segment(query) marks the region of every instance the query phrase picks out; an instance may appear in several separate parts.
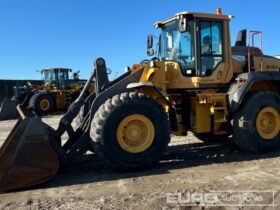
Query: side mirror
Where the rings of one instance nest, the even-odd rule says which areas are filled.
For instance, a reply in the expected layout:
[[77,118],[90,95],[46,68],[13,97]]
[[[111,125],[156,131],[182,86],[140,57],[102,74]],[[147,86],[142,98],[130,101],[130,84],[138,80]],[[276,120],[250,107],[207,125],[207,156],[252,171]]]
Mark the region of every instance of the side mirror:
[[154,54],[154,49],[148,49],[147,52],[148,57],[149,56],[153,56]]
[[153,36],[152,35],[148,35],[147,40],[147,49],[149,49],[153,48]]
[[183,17],[184,18],[180,18],[179,21],[179,32],[183,33],[188,31],[189,29],[188,30],[187,18]]

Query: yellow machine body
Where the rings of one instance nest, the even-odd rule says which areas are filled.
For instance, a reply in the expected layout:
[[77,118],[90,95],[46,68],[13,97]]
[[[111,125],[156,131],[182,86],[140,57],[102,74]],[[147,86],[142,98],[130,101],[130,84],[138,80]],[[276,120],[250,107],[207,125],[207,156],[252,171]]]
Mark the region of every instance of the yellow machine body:
[[[190,112],[192,117],[189,129],[181,122],[182,116],[177,115],[178,130],[173,133],[184,135],[188,129],[196,133],[207,133],[211,132],[216,133],[224,133],[223,127],[228,123],[228,108],[227,93],[222,88],[228,86],[239,79],[237,75],[248,71],[248,62],[246,59],[248,49],[237,55],[233,52],[235,48],[231,44],[229,24],[231,16],[218,14],[210,14],[186,12],[176,14],[173,18],[155,24],[155,28],[163,28],[167,24],[177,21],[185,16],[190,17],[196,22],[197,37],[201,38],[199,33],[200,31],[199,21],[209,21],[211,24],[217,22],[221,23],[221,32],[222,36],[220,45],[223,53],[223,60],[216,65],[210,75],[199,76],[193,76],[183,75],[183,70],[179,62],[170,60],[151,61],[144,64],[136,64],[132,66],[132,73],[140,69],[144,66],[144,70],[139,83],[151,83],[160,89],[163,96],[169,100],[173,106],[182,105],[182,101],[187,101],[191,108]],[[279,72],[280,68],[280,60],[274,57],[256,54],[253,54],[253,48],[250,53],[254,55],[253,65],[254,67],[254,72]],[[249,91],[266,90],[277,92],[277,87],[270,81],[257,81],[251,86]],[[157,99],[157,93],[153,91],[148,91],[147,87],[137,90]],[[200,73],[202,66],[197,66],[196,71]],[[195,57],[196,61],[201,59],[197,52]],[[166,107],[164,100],[161,100],[162,106]],[[261,70],[261,63],[263,68]]]

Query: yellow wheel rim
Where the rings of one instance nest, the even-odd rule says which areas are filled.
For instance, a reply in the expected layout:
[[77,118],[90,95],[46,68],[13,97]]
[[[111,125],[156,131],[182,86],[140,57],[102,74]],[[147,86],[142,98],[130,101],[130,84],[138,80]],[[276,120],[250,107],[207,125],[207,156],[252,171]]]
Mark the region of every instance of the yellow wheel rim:
[[40,106],[41,110],[46,111],[48,110],[50,106],[50,102],[46,99],[42,99],[40,102]]
[[117,130],[117,137],[118,143],[122,149],[130,153],[139,153],[144,151],[150,147],[153,142],[155,134],[155,129],[153,124],[150,119],[143,115],[137,114],[133,114],[124,118],[120,123]]
[[257,130],[259,134],[263,139],[267,140],[271,140],[275,138],[278,135],[280,127],[279,113],[278,112],[275,108],[271,107],[266,107],[260,111],[257,117],[256,124]]

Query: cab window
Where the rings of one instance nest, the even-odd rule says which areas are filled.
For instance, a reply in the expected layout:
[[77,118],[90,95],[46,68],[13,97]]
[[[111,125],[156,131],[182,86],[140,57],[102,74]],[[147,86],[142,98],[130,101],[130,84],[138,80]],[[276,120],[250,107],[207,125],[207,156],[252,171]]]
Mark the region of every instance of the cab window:
[[160,58],[164,60],[177,61],[180,65],[184,75],[190,75],[194,74],[196,67],[195,35],[194,28],[194,20],[188,20],[188,31],[184,32],[185,33],[180,33],[178,27],[179,23],[178,20],[173,22],[166,24],[162,29],[160,40],[160,47],[159,54]]
[[200,32],[199,30],[200,40],[199,46],[200,48],[200,75],[203,76],[210,76],[219,63],[223,62],[223,40],[222,36],[223,32],[223,27],[222,22],[204,21],[204,20],[199,22],[199,26]]

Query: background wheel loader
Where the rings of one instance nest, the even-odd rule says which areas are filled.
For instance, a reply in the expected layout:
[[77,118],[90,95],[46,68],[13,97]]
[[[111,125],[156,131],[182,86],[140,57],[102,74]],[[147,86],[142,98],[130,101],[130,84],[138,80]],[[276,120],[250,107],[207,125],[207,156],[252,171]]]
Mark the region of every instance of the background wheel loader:
[[[74,72],[72,80],[69,78],[69,74],[73,70],[65,68],[54,68],[50,69],[43,69],[41,72],[44,83],[43,85],[33,85],[28,82],[26,86],[22,87],[14,87],[14,96],[10,99],[6,98],[3,102],[0,107],[0,120],[12,119],[17,117],[16,105],[21,104],[25,107],[34,110],[37,115],[41,116],[46,115],[55,111],[60,110],[64,110],[78,97],[85,82],[79,79],[78,72]],[[94,85],[91,85],[89,91],[92,92],[94,91]]]
[[[54,129],[42,122],[40,118],[21,107],[20,104],[17,108],[21,118],[11,132],[0,151],[0,192],[23,188],[44,182],[55,176],[60,165],[83,158],[88,151],[92,151],[106,164],[119,168],[138,169],[158,161],[170,140],[170,132],[179,135],[185,135],[189,130],[201,136],[213,138],[217,137],[221,141],[233,133],[233,141],[243,150],[256,153],[267,152],[280,147],[280,137],[279,133],[280,125],[280,98],[279,94],[280,78],[280,60],[263,54],[262,50],[245,41],[262,34],[256,31],[252,32],[243,30],[238,34],[235,46],[231,47],[230,43],[229,23],[232,16],[224,15],[218,10],[218,14],[210,14],[187,12],[178,13],[170,19],[154,24],[161,32],[156,55],[154,55],[152,36],[148,36],[148,54],[156,57],[134,65],[123,75],[110,82],[106,70],[105,60],[101,58],[96,59],[94,70],[79,96],[60,121],[58,128]],[[96,91],[87,96],[86,92],[94,78]],[[78,128],[74,129],[71,124],[77,115],[80,122]],[[60,137],[66,132],[69,139],[63,144]]]

